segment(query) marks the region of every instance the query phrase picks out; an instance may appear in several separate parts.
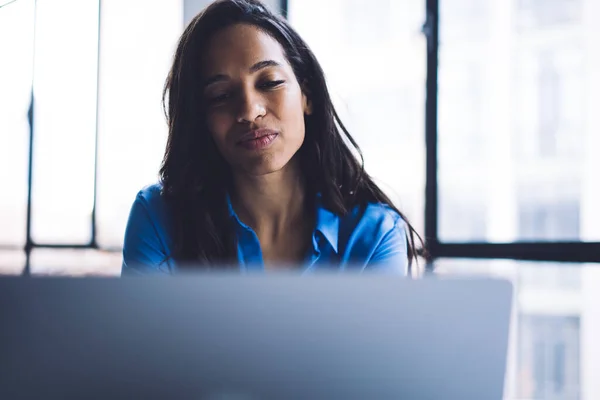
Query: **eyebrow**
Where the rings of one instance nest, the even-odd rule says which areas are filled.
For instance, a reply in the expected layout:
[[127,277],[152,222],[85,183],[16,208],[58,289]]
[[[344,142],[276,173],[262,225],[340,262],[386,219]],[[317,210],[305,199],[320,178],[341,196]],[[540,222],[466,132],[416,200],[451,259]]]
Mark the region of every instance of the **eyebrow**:
[[[249,68],[249,73],[254,73],[262,69],[269,67],[278,67],[282,65],[276,61],[272,60],[264,60],[256,63]],[[207,79],[204,83],[203,87],[206,87],[214,83],[226,80],[228,79],[228,76],[223,74],[217,74]]]
[[258,62],[257,63],[250,67],[249,72],[254,73],[262,69],[269,67],[277,67],[282,66],[277,62],[273,60],[266,60]]

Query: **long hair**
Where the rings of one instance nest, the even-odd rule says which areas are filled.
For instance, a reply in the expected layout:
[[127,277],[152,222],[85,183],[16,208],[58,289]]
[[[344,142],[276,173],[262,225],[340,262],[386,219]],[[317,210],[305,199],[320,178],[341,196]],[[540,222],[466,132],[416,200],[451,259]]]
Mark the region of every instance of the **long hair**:
[[200,87],[200,63],[208,42],[215,32],[235,24],[243,23],[255,26],[278,41],[297,79],[312,104],[312,114],[305,117],[305,140],[298,153],[302,173],[305,177],[307,198],[314,199],[320,193],[322,205],[341,217],[357,206],[363,207],[370,203],[385,203],[399,213],[406,223],[409,266],[416,257],[415,236],[423,248],[423,242],[406,218],[394,205],[364,170],[362,153],[336,112],[326,85],[324,72],[309,47],[284,19],[275,15],[257,0],[216,0],[191,21],[180,38],[163,92],[163,105],[168,123],[169,135],[160,174],[163,191],[171,216],[174,245],[171,256],[180,263],[206,266],[233,265],[237,255],[235,234],[226,201],[231,175],[230,168],[217,149],[207,129],[201,108]]

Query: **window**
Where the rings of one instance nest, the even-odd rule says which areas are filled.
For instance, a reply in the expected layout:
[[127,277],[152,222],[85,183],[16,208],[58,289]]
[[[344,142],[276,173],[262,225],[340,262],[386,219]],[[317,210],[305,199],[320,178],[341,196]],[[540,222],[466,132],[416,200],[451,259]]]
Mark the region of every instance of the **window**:
[[0,80],[0,177],[2,184],[0,199],[0,260],[8,260],[13,258],[8,253],[2,254],[2,247],[17,249],[22,248],[26,241],[29,129],[27,117],[32,87],[33,33],[34,0],[22,0],[0,8]]
[[369,47],[383,38],[389,38],[392,34],[392,25],[394,22],[391,18],[390,13],[381,12],[391,8],[391,4],[393,0],[371,0],[366,7],[365,0],[344,0],[343,5],[341,9],[343,21],[345,28],[344,37],[355,46],[360,47]]
[[[33,78],[34,108],[34,133],[32,187],[32,219],[31,230],[32,240],[37,243],[75,244],[82,245],[90,242],[92,238],[91,218],[94,204],[96,114],[98,59],[98,1],[57,0],[36,2],[35,27],[35,48]],[[70,17],[71,12],[78,18]]]
[[138,0],[111,2],[105,0],[102,4],[102,19],[100,58],[100,80],[98,140],[97,213],[97,240],[100,247],[118,249],[122,246],[123,236],[130,208],[139,189],[146,185],[156,183],[168,132],[161,102],[163,85],[168,73],[178,38],[183,29],[183,3],[169,1],[147,2]]
[[294,0],[289,2],[288,19],[312,49],[324,69],[337,111],[364,153],[366,170],[405,213],[419,232],[423,232],[424,178],[425,155],[424,136],[424,99],[426,48],[420,29],[424,20],[425,6],[424,1],[402,0],[380,0],[374,1],[360,0],[344,1]]
[[[118,273],[120,266],[120,249],[129,210],[137,191],[144,186],[156,182],[167,133],[161,102],[162,89],[176,44],[183,27],[182,4],[170,2],[149,3],[138,0],[120,2],[64,0],[42,1],[20,0],[0,8],[0,87],[0,169],[4,189],[0,198],[0,273],[19,273],[27,263],[35,274],[55,273],[59,274]],[[30,156],[32,161],[30,244],[33,248],[29,258],[22,250],[27,242],[28,165]],[[29,127],[27,116],[33,87],[34,96],[32,153],[29,155]],[[59,246],[73,247],[68,250],[56,250]]]
[[[438,200],[439,240],[443,243],[476,242],[507,243],[523,241],[600,241],[600,226],[598,216],[592,205],[600,203],[600,189],[592,170],[600,170],[596,155],[600,136],[597,117],[593,111],[600,100],[600,70],[585,63],[599,59],[598,48],[589,37],[600,34],[600,30],[591,20],[579,18],[584,0],[518,1],[488,0],[485,7],[460,9],[465,0],[440,0],[440,43],[438,117]],[[465,24],[471,26],[485,24],[488,28],[486,36],[453,34]],[[456,227],[457,214],[463,219],[462,229]],[[484,231],[482,236],[480,219],[483,214]]]
[[580,318],[576,316],[522,314],[518,320],[519,332],[519,364],[518,369],[520,378],[519,398],[532,398],[549,400],[568,399],[578,400],[580,376],[579,370],[580,354]]
[[580,228],[579,221],[580,208],[578,202],[564,203],[560,203],[556,202],[552,204],[534,203],[519,204],[519,235],[524,240],[536,241],[540,238],[553,239],[559,240],[566,238],[570,240],[577,241]]
[[582,0],[519,0],[517,3],[517,25],[519,30],[547,28],[551,28],[579,21],[581,17],[582,4]]
[[540,53],[538,77],[538,88],[539,120],[538,124],[539,134],[539,151],[541,156],[555,156],[557,149],[557,133],[560,126],[561,118],[560,100],[561,98],[560,76],[555,67],[552,53]]
[[[591,17],[600,11],[596,0],[445,0],[429,1],[397,0],[286,0],[268,0],[269,7],[287,4],[287,17],[312,48],[325,70],[336,109],[363,151],[366,169],[422,233],[427,225],[429,249],[434,257],[506,257],[523,259],[596,261],[600,252],[600,189],[597,173],[600,169],[600,119],[595,109],[600,100],[600,48],[596,42],[600,30]],[[0,198],[0,272],[17,273],[33,261],[22,249],[35,250],[37,271],[43,274],[44,257],[51,257],[41,247],[70,247],[104,259],[103,251],[119,253],[130,206],[139,188],[156,181],[167,133],[160,102],[162,88],[179,34],[190,15],[206,5],[207,0],[150,3],[136,0],[118,2],[63,0],[44,2],[20,0],[0,8],[0,38],[0,73],[0,172],[4,189]],[[27,117],[33,88],[34,147],[31,155]],[[31,187],[28,181],[30,157],[32,162]],[[421,32],[427,16],[427,37]]]

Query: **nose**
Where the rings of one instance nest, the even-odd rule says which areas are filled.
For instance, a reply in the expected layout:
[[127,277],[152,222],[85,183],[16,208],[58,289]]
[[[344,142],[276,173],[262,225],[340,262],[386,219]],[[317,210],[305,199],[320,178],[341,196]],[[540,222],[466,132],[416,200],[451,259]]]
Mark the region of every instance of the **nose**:
[[261,95],[250,90],[243,90],[240,94],[239,102],[236,120],[241,123],[248,122],[253,122],[257,119],[264,116],[266,112],[266,107],[264,103],[264,100]]

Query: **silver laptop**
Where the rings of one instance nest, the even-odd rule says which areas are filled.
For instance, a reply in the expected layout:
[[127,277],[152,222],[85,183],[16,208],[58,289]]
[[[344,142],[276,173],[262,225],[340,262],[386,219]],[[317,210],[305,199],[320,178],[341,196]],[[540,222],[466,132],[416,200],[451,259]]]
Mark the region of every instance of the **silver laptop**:
[[336,275],[294,276],[281,274],[248,276],[203,274],[166,278],[93,279],[43,278],[0,278],[0,399],[217,399],[221,400],[288,399],[478,399],[502,400],[512,297],[511,284],[500,280],[429,279],[412,281],[384,275]]

